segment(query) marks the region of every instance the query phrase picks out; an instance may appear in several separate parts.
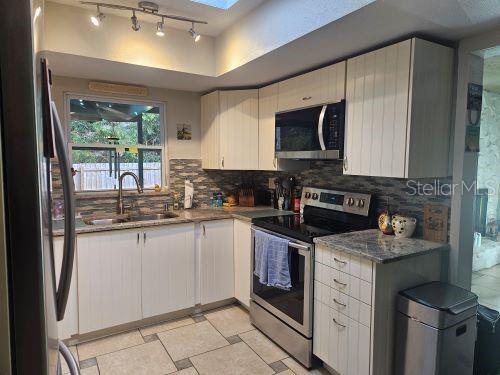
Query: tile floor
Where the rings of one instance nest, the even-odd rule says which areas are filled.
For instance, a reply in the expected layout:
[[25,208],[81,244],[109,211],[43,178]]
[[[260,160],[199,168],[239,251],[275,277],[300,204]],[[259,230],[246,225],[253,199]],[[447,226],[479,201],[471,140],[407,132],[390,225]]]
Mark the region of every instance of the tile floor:
[[472,279],[472,285],[471,290],[478,295],[480,303],[486,306],[494,309],[500,311],[500,264],[493,267],[473,272]]
[[[252,326],[247,311],[236,305],[226,307],[190,317],[146,327],[120,334],[70,347],[71,351],[79,361],[82,375],[120,375],[124,374],[143,375],[163,375],[167,374],[188,375],[257,375],[278,374],[282,375],[329,374],[323,369],[308,371]],[[63,373],[69,373],[67,366],[63,366]]]

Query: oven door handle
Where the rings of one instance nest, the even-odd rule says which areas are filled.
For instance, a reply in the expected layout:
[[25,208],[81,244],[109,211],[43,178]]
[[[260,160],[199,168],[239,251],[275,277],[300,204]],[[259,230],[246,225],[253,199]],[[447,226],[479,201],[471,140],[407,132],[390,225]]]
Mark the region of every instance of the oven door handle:
[[[290,241],[289,244],[289,246],[297,249],[309,252],[311,250],[311,246],[304,245]],[[273,235],[273,234],[265,230],[263,230],[259,228],[258,230],[260,230],[266,233]],[[251,231],[254,232],[257,230],[251,226]],[[275,236],[278,237],[280,236]]]

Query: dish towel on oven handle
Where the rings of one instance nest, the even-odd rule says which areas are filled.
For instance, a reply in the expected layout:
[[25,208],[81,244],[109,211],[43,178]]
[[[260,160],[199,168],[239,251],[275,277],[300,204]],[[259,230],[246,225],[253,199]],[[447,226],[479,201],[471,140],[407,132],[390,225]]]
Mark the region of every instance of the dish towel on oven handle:
[[289,259],[288,252],[289,240],[257,230],[255,232],[255,255],[254,274],[258,277],[261,284],[285,290],[291,289],[291,281],[289,267]]

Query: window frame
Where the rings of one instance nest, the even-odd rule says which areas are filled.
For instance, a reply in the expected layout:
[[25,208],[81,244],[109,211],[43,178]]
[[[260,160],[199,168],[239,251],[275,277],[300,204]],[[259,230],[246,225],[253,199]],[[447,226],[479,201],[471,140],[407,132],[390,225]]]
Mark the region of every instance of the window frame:
[[[135,144],[120,144],[119,147],[128,147],[130,146],[145,150],[161,150],[161,186],[167,186],[168,165],[167,164],[167,127],[165,113],[166,107],[166,103],[152,100],[130,99],[125,99],[121,97],[83,94],[72,92],[64,92],[64,118],[66,141],[70,165],[73,165],[72,154],[73,148],[84,149],[86,148],[91,149],[111,150],[116,149],[116,145],[96,143],[75,143],[71,142],[70,114],[70,100],[106,101],[121,104],[137,104],[149,106],[155,106],[159,108],[160,116],[160,145],[156,146],[152,146]],[[90,193],[101,194],[108,194],[111,192],[117,192],[117,189],[107,189],[105,190],[83,190],[75,191],[75,194],[86,194]],[[144,191],[154,191],[154,187],[144,188]],[[134,191],[134,188],[124,189],[124,191]]]

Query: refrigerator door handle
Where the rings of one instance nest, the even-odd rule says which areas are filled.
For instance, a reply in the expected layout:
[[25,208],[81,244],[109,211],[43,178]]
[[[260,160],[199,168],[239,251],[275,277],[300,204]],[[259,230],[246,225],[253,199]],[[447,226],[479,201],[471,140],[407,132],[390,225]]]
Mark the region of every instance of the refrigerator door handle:
[[64,205],[64,242],[62,262],[60,276],[56,296],[56,305],[57,321],[63,320],[66,308],[70,287],[73,269],[75,250],[75,211],[73,178],[68,155],[66,149],[66,144],[62,126],[55,103],[51,101],[51,108],[53,116],[54,124],[55,145],[61,171]]
[[59,351],[62,356],[66,362],[70,371],[70,375],[80,375],[80,370],[77,362],[71,352],[67,347],[62,341],[59,341]]

